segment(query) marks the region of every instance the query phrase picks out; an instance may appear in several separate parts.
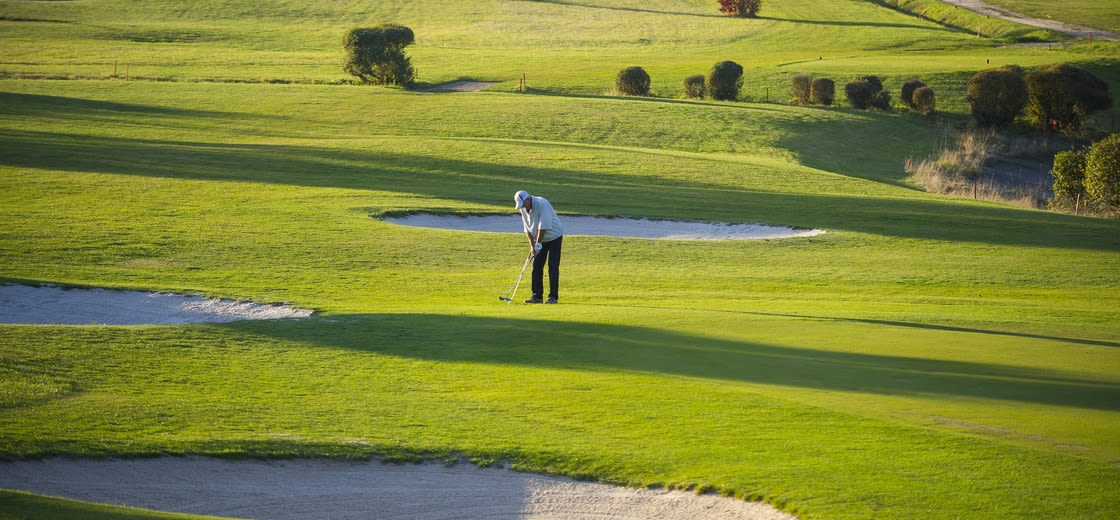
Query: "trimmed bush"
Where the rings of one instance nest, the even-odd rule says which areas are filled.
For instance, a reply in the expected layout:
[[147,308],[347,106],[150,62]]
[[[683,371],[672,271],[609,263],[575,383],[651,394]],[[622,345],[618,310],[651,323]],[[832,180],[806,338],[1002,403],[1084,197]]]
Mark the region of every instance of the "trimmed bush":
[[817,78],[813,80],[810,89],[810,99],[812,103],[820,105],[831,106],[835,98],[835,84],[833,80],[826,78]]
[[1026,87],[1029,94],[1029,111],[1033,120],[1041,128],[1048,131],[1059,131],[1069,134],[1079,131],[1086,118],[1094,112],[1112,107],[1112,100],[1107,83],[1085,70],[1069,64],[1056,64],[1041,67],[1031,72],[1026,79]]
[[651,78],[642,67],[634,66],[624,69],[619,72],[616,77],[616,89],[620,94],[634,96],[649,96]]
[[711,98],[717,100],[728,100],[732,101],[737,99],[743,82],[743,67],[732,61],[722,61],[715,64],[709,71],[706,77],[707,90]]
[[685,78],[683,84],[686,97],[693,99],[700,99],[704,97],[706,89],[705,88],[705,79],[703,75],[692,75]]
[[916,79],[912,79],[904,82],[900,93],[902,102],[906,104],[911,110],[917,110],[917,104],[914,98],[914,94],[917,89],[927,86],[925,83]]
[[849,82],[845,87],[845,94],[850,105],[854,108],[861,110],[868,110],[872,105],[875,95],[877,91],[872,83],[866,80],[860,79]]
[[805,105],[810,104],[812,79],[809,74],[800,73],[792,76],[791,81],[790,93],[792,102],[801,105]]
[[1026,82],[1019,67],[1010,66],[976,73],[967,84],[967,99],[970,104],[972,116],[979,126],[993,128],[1003,128],[1009,126],[1022,111],[1029,99]]
[[925,86],[917,87],[911,94],[913,109],[923,115],[932,118],[936,108],[936,103],[934,91],[930,88]]
[[1113,134],[1089,147],[1085,162],[1084,188],[1092,202],[1103,208],[1107,213],[1114,214],[1120,211],[1120,134]]

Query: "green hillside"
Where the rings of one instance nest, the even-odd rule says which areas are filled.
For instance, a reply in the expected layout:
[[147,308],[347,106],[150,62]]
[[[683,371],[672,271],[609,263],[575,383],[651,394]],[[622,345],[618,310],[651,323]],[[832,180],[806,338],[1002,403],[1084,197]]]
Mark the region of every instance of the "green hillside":
[[[860,0],[765,2],[761,20],[727,19],[708,1],[293,2],[88,0],[80,2],[0,2],[0,282],[183,292],[315,309],[312,319],[174,326],[0,326],[0,457],[207,455],[239,457],[380,457],[405,460],[457,458],[626,485],[692,489],[766,501],[810,519],[921,518],[1117,518],[1120,503],[1120,223],[928,194],[910,184],[903,169],[907,158],[928,156],[968,121],[963,83],[976,71],[1005,64],[1078,63],[1120,87],[1115,43],[1017,44],[1053,36],[1013,25],[978,39],[975,28],[941,25]],[[512,214],[511,195],[520,188],[548,197],[562,214],[766,224],[827,230],[817,237],[758,241],[684,241],[572,236],[565,240],[561,306],[501,305],[526,253],[522,235],[404,228],[379,219],[395,213]],[[498,82],[484,92],[441,93],[350,85],[342,70],[341,36],[347,29],[390,21],[410,26],[418,39],[408,50],[424,87],[463,78]],[[877,73],[892,91],[914,76],[934,86],[942,114],[933,122],[912,114],[789,105],[789,77],[797,72],[847,79]],[[727,58],[747,69],[742,101],[681,100],[682,79]],[[650,71],[655,98],[609,96],[615,73],[632,64]],[[0,518],[41,517],[44,501],[5,493]],[[1115,109],[1091,121],[1096,130],[1109,128]]]

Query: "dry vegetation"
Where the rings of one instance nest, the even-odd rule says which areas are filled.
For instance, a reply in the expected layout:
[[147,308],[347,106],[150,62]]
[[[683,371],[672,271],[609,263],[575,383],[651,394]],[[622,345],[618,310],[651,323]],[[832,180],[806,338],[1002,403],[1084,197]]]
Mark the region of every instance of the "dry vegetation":
[[940,151],[928,158],[917,160],[907,159],[906,170],[914,182],[929,191],[950,195],[998,202],[1028,208],[1044,208],[1051,195],[1050,191],[1053,181],[1050,175],[1054,154],[1072,146],[1069,141],[1061,138],[1049,137],[1007,135],[985,130],[971,130],[955,135],[947,131]]

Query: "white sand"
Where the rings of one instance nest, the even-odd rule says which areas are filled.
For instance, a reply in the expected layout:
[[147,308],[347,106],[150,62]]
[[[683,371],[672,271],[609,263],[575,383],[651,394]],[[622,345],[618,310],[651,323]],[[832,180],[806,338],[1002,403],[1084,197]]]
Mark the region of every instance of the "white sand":
[[463,464],[447,467],[441,464],[400,465],[309,459],[270,461],[236,461],[196,457],[180,458],[168,457],[154,459],[106,460],[55,459],[0,463],[0,487],[88,501],[167,511],[265,520],[326,519],[419,519],[650,520],[795,520],[791,516],[764,504],[690,492],[624,488]]
[[[613,218],[578,216],[561,216],[565,235],[604,236],[635,238],[686,240],[720,240],[773,239],[817,236],[825,232],[818,229],[806,229],[796,230],[791,228],[753,224],[734,224],[703,222],[689,222],[623,218]],[[400,225],[453,230],[507,233],[521,233],[522,226],[519,214],[513,213],[509,215],[467,216],[421,214],[385,218],[384,221]]]
[[37,287],[18,285],[0,285],[0,323],[41,324],[71,324],[75,325],[98,324],[108,325],[173,324],[309,317],[312,311],[281,306],[158,293],[96,289],[65,289],[54,286]]

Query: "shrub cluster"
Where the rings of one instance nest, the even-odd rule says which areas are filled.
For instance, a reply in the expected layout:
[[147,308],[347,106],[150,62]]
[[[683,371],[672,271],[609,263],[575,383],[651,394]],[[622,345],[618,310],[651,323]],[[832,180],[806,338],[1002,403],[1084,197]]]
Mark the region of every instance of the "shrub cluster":
[[801,73],[792,76],[791,81],[790,94],[792,102],[799,105],[815,104],[828,106],[832,104],[835,98],[835,83],[829,78],[814,78],[809,74]]
[[850,81],[845,87],[845,93],[851,106],[856,109],[867,110],[873,108],[890,111],[891,97],[889,92],[884,89],[881,79],[876,76],[863,76]]
[[1085,148],[1057,153],[1051,173],[1054,178],[1052,189],[1053,197],[1050,204],[1054,209],[1065,209],[1081,207],[1101,212],[1107,215],[1120,215],[1120,134],[1113,134]]
[[1090,72],[1068,64],[1056,64],[1040,67],[1027,74],[1019,66],[1009,66],[977,73],[968,82],[967,99],[970,104],[973,119],[981,127],[1001,128],[1008,127],[1026,110],[1031,123],[1044,131],[1054,131],[1070,134],[1078,133],[1090,114],[1112,107],[1112,100],[1108,85]]

